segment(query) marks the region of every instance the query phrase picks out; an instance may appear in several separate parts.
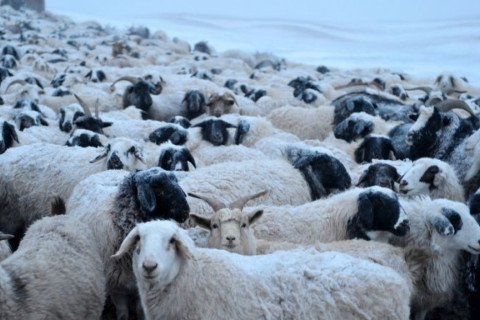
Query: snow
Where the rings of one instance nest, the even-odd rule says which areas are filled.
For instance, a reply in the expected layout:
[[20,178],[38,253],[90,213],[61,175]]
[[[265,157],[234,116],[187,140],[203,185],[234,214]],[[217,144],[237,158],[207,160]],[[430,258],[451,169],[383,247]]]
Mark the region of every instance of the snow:
[[415,77],[434,77],[442,72],[451,72],[459,76],[466,76],[473,85],[480,85],[480,75],[477,71],[480,64],[480,2],[474,0],[444,1],[427,0],[419,2],[411,0],[395,1],[372,0],[359,2],[354,0],[329,1],[303,0],[288,2],[258,1],[248,0],[232,3],[218,0],[161,2],[153,0],[138,0],[134,2],[109,0],[83,0],[80,7],[73,2],[61,0],[47,0],[47,10],[66,15],[77,21],[95,20],[121,28],[137,25],[148,26],[152,31],[163,30],[171,37],[178,37],[193,44],[204,39],[219,52],[231,49],[241,49],[247,51],[267,51],[295,62],[346,69],[363,68],[386,68],[397,71],[404,71]]

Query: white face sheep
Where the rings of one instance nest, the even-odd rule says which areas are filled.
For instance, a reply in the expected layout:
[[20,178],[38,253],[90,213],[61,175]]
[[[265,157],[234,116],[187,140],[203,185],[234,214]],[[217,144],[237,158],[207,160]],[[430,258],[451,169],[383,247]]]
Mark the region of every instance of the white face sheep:
[[329,315],[332,319],[357,318],[384,318],[409,319],[409,288],[402,276],[390,268],[335,252],[320,253],[313,250],[280,251],[269,255],[251,257],[234,254],[221,250],[195,248],[185,231],[171,221],[153,221],[139,224],[128,234],[117,252],[112,258],[118,259],[132,250],[132,265],[147,320],[162,319],[223,319],[233,316],[242,320],[266,318],[270,319],[287,318],[313,319],[321,315]]
[[421,158],[414,161],[412,166],[399,180],[398,192],[407,196],[424,195],[429,195],[432,199],[443,198],[461,202],[464,202],[464,190],[454,170],[449,164],[438,159],[430,158]]
[[261,210],[257,210],[248,214],[243,214],[242,209],[248,201],[256,198],[265,195],[266,191],[258,193],[241,198],[228,205],[223,204],[215,199],[200,196],[189,193],[189,195],[206,201],[212,208],[215,212],[211,218],[207,218],[192,214],[190,216],[191,221],[195,224],[210,230],[210,234],[208,238],[208,243],[209,247],[223,249],[241,254],[252,255],[256,254],[256,241],[250,226],[258,220],[264,212]]
[[139,167],[139,162],[145,164],[145,159],[142,148],[139,144],[127,138],[120,138],[122,137],[113,139],[106,145],[101,153],[96,157],[89,162],[93,163],[107,157],[106,166],[107,169],[122,169],[130,171],[135,169]]

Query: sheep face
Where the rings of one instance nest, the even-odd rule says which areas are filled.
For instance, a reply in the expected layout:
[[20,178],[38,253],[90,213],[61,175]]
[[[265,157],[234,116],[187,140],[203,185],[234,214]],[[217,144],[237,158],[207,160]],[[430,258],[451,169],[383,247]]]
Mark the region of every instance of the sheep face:
[[14,57],[15,59],[19,60],[19,55],[15,47],[14,47],[10,45],[7,45],[2,48],[2,55],[10,55]]
[[441,74],[436,78],[435,82],[436,90],[439,90],[444,93],[448,95],[449,95],[455,92],[460,92],[459,87],[463,81],[449,74]]
[[104,158],[107,158],[106,163],[106,167],[108,170],[113,169],[122,169],[130,171],[143,166],[139,165],[138,161],[144,163],[145,161],[143,154],[142,149],[138,144],[129,139],[125,138],[116,138],[108,143],[104,148],[100,155],[99,155],[94,159],[90,161],[92,163]]
[[13,69],[17,67],[17,60],[14,56],[7,54],[8,55],[3,55],[0,59],[0,65],[8,69]]
[[242,213],[241,209],[235,208],[233,209],[225,208],[218,211],[209,219],[194,215],[191,215],[191,220],[196,224],[210,230],[210,234],[208,238],[208,246],[212,248],[224,249],[228,251],[246,255],[252,255],[256,254],[256,240],[253,231],[250,226],[258,220],[263,213],[263,209],[248,214]]
[[207,105],[207,113],[216,117],[220,117],[224,114],[228,114],[234,112],[234,105],[236,105],[236,101],[233,95],[227,92],[222,95],[214,94],[209,98]]
[[355,157],[355,161],[358,163],[368,162],[369,164],[374,159],[383,159],[396,160],[396,154],[395,149],[390,138],[380,136],[368,135],[362,142],[358,148],[354,152]]
[[206,100],[204,95],[198,90],[189,90],[185,95],[182,103],[187,111],[187,118],[191,120],[192,119],[197,117],[205,112],[206,104]]
[[400,180],[399,188],[398,192],[410,196],[423,194],[427,194],[434,189],[438,188],[443,184],[447,178],[444,168],[443,168],[446,164],[437,159],[425,158],[417,159],[412,167],[408,170]]
[[186,143],[188,136],[188,132],[182,127],[178,125],[173,124],[171,125],[166,125],[153,131],[149,136],[149,140],[155,144],[159,145],[168,141],[176,145],[182,145]]
[[77,104],[73,104],[68,106],[64,106],[60,108],[59,126],[60,130],[68,133],[69,132],[73,129],[73,125],[76,120],[80,117],[85,115],[83,108],[79,105]]
[[151,168],[149,169],[140,171],[133,174],[132,179],[134,184],[132,187],[136,192],[136,200],[139,206],[142,221],[147,221],[155,219],[172,219],[181,223],[188,219],[190,209],[186,199],[186,195],[180,186],[174,174],[159,168]]
[[12,77],[13,75],[7,68],[1,67],[0,68],[0,85],[3,81],[3,80],[7,78],[8,77]]
[[103,147],[103,145],[98,134],[91,131],[80,129],[78,129],[73,132],[72,133],[66,143],[66,146],[70,146],[89,147]]
[[388,189],[394,190],[397,183],[400,178],[400,176],[397,171],[396,168],[390,165],[382,163],[377,163],[369,166],[364,172],[359,179],[357,186],[362,187],[380,186]]
[[374,125],[372,121],[368,119],[359,116],[355,113],[339,123],[334,130],[334,136],[338,139],[343,139],[349,143],[357,139],[365,136],[371,133],[374,129]]
[[74,125],[78,128],[92,131],[97,133],[104,134],[103,128],[109,127],[114,123],[110,122],[104,122],[99,118],[95,118],[91,116],[81,115],[75,120],[74,121]]
[[123,97],[123,108],[127,108],[129,106],[133,105],[138,108],[144,111],[144,117],[148,119],[149,110],[153,102],[150,93],[150,87],[148,83],[140,79],[134,84],[128,86],[125,90]]
[[19,112],[14,118],[16,125],[19,129],[21,131],[25,130],[23,129],[29,128],[33,126],[41,126],[39,125],[47,126],[49,125],[45,118],[39,113],[35,111],[29,110],[26,110]]
[[347,228],[347,232],[350,238],[374,239],[383,232],[391,233],[398,236],[404,236],[409,229],[409,223],[408,218],[403,210],[401,210],[397,195],[391,190],[379,187],[370,187],[359,195],[358,202],[358,212],[349,222]]
[[421,157],[426,157],[430,156],[431,150],[437,145],[438,141],[437,132],[445,125],[449,124],[448,118],[442,118],[442,117],[437,109],[433,107],[425,107],[421,106],[419,116],[414,124],[412,125],[407,134],[407,142],[410,146],[410,154],[412,159],[417,159]]
[[[189,259],[193,258],[191,251],[194,246],[193,242],[188,236],[185,231],[181,229],[172,221],[151,221],[147,223],[140,223],[133,229],[129,233],[122,243],[119,249],[113,258],[118,258],[132,250],[132,266],[137,282],[141,285],[150,283],[163,288],[172,282],[180,271],[180,267],[183,259]],[[147,288],[152,286],[145,286]]]
[[337,124],[344,120],[352,114],[359,112],[364,112],[371,115],[377,115],[377,107],[368,97],[357,94],[351,97],[348,97],[341,103],[335,106],[334,113],[334,124]]
[[18,137],[15,128],[15,126],[5,121],[0,121],[0,130],[1,134],[0,139],[0,154],[4,153],[7,149],[13,146],[14,142],[20,143],[19,142]]
[[190,121],[185,117],[181,116],[175,116],[168,122],[172,123],[177,124],[181,126],[186,129],[190,127],[191,125]]
[[101,70],[90,70],[85,76],[85,78],[95,83],[102,82],[103,82],[106,80],[106,76],[104,72]]
[[393,85],[389,90],[390,93],[398,97],[403,101],[405,101],[409,96],[407,92],[405,90],[401,85]]
[[190,162],[195,168],[196,166],[195,161],[192,155],[189,150],[185,147],[175,147],[172,145],[162,149],[159,158],[158,162],[158,166],[168,171],[173,171],[178,170],[185,171],[189,171],[188,163]]
[[37,103],[28,98],[24,98],[20,100],[16,102],[16,103],[13,107],[14,109],[18,109],[35,111],[39,113],[41,113],[41,111]]
[[217,119],[210,119],[197,124],[191,127],[193,128],[197,127],[201,128],[202,139],[211,143],[216,146],[226,145],[230,136],[227,130],[229,128],[236,128],[236,126],[229,123],[223,120]]
[[437,199],[433,201],[435,209],[430,208],[429,211],[431,214],[430,221],[435,231],[432,235],[432,243],[437,244],[442,250],[463,250],[473,254],[480,254],[480,226],[470,213],[468,207],[462,203],[443,199]]

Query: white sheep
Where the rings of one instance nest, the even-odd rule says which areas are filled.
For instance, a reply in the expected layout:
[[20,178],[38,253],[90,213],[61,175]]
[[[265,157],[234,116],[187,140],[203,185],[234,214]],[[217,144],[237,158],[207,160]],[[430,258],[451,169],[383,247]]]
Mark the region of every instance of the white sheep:
[[263,239],[271,241],[283,241],[301,244],[314,244],[318,242],[329,242],[356,238],[371,239],[386,242],[394,235],[403,236],[408,230],[408,218],[400,207],[398,198],[392,190],[376,186],[363,189],[359,188],[350,189],[341,193],[322,199],[296,206],[263,206],[247,209],[252,211],[262,209],[264,213],[262,217],[253,227],[255,235],[258,239]]
[[339,253],[331,252],[319,253],[313,250],[282,251],[262,256],[244,256],[230,253],[223,250],[196,248],[186,232],[171,221],[152,221],[139,224],[129,233],[113,258],[118,258],[136,247],[132,255],[132,263],[142,303],[147,319],[224,319],[234,315],[238,319],[269,319],[292,318],[313,319],[323,315],[333,319],[359,318],[386,319],[409,319],[409,286],[400,274],[387,267]]
[[441,160],[433,158],[419,158],[413,162],[411,167],[402,175],[398,187],[398,192],[406,196],[427,195],[433,199],[444,198],[461,202],[465,202],[464,190],[454,169],[447,163]]
[[[136,145],[120,139],[115,139],[105,146],[99,155],[97,148],[70,147],[43,143],[33,144],[11,148],[1,155],[0,168],[0,198],[4,205],[0,209],[0,223],[3,231],[16,236],[14,239],[18,244],[27,226],[37,219],[50,212],[51,201],[54,197],[59,196],[64,199],[68,198],[76,184],[90,175],[108,169],[122,168],[130,170],[144,167]],[[98,161],[103,157],[106,161]]]
[[480,251],[480,226],[470,214],[468,207],[462,203],[444,199],[417,198],[412,200],[402,199],[401,204],[409,216],[410,224],[410,230],[405,237],[391,239],[392,244],[403,246],[421,246],[429,248],[434,252],[434,256],[430,259],[422,270],[422,280],[417,283],[417,295],[413,297],[412,311],[415,320],[424,319],[428,311],[437,306],[444,305],[452,299],[456,289],[461,285],[460,271],[461,267],[461,252],[466,251],[477,255]]
[[115,306],[118,320],[128,314],[128,297],[136,294],[135,280],[133,276],[129,259],[115,260],[109,258],[117,250],[126,234],[139,222],[154,219],[174,219],[182,223],[188,218],[189,207],[185,198],[185,194],[178,184],[173,173],[157,168],[151,168],[146,170],[130,173],[123,170],[109,170],[91,176],[77,184],[67,202],[67,215],[74,216],[84,223],[91,229],[96,247],[101,256],[102,262],[107,280],[107,291]]
[[285,106],[286,107],[277,108],[271,111],[266,117],[275,127],[295,135],[301,140],[312,139],[324,140],[332,131],[332,126],[334,115],[334,108],[331,106],[321,106],[314,108],[303,108],[299,107]]
[[19,248],[11,255],[0,263],[0,319],[75,319],[80,317],[87,319],[100,319],[106,296],[105,287],[106,281],[100,255],[95,247],[95,242],[91,230],[76,219],[66,216],[47,217],[35,223],[29,228],[22,241]]

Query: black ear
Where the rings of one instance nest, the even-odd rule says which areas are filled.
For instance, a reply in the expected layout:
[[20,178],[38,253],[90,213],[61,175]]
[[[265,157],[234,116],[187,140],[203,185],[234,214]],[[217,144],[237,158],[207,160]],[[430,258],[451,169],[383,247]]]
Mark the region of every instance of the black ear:
[[[183,153],[187,161],[191,163],[194,167],[195,168],[196,168],[196,164],[193,156],[189,150],[185,148],[183,151]],[[186,170],[183,171],[188,171],[188,164],[186,164]]]
[[452,236],[455,232],[455,230],[453,226],[450,222],[446,217],[442,215],[443,216],[435,215],[437,216],[432,217],[431,222],[433,226],[438,233],[443,236]]
[[357,186],[362,187],[364,187],[367,179],[369,176],[370,170],[368,169],[366,170],[364,170],[364,171],[361,175],[357,183]]
[[92,74],[92,70],[90,70],[85,76],[85,78],[91,78]]
[[359,195],[358,202],[358,211],[359,221],[366,231],[369,231],[373,229],[374,215],[374,208],[372,203],[367,193],[363,193]]
[[109,127],[113,125],[113,122],[102,122],[101,125],[102,129],[103,128]]
[[202,123],[198,123],[192,126],[192,128],[198,127],[203,128],[206,126],[206,122],[200,122]]
[[45,126],[49,126],[48,122],[44,118],[40,116],[39,119],[41,125]]
[[454,229],[454,234],[456,234],[462,228],[463,224],[460,214],[452,209],[448,208],[442,208],[442,213],[449,221],[453,227]]
[[154,192],[150,183],[151,182],[149,178],[135,176],[135,181],[137,189],[137,199],[140,205],[140,208],[143,214],[146,216],[155,211],[157,203],[156,202],[156,197]]
[[432,165],[427,169],[420,179],[420,182],[423,182],[433,186],[434,178],[435,180],[435,175],[440,171],[438,166],[434,165]]
[[192,224],[206,229],[209,230],[211,230],[211,219],[210,219],[194,214],[191,213],[189,217]]
[[106,80],[106,76],[104,72],[102,71],[97,71],[97,75],[100,82],[102,82]]
[[362,145],[361,145],[354,151],[355,160],[358,164],[359,163],[365,162],[365,147]]
[[5,140],[8,137],[14,140],[18,143],[19,143],[18,137],[15,129],[14,125],[11,124],[7,122],[4,122],[3,129],[3,135]]

